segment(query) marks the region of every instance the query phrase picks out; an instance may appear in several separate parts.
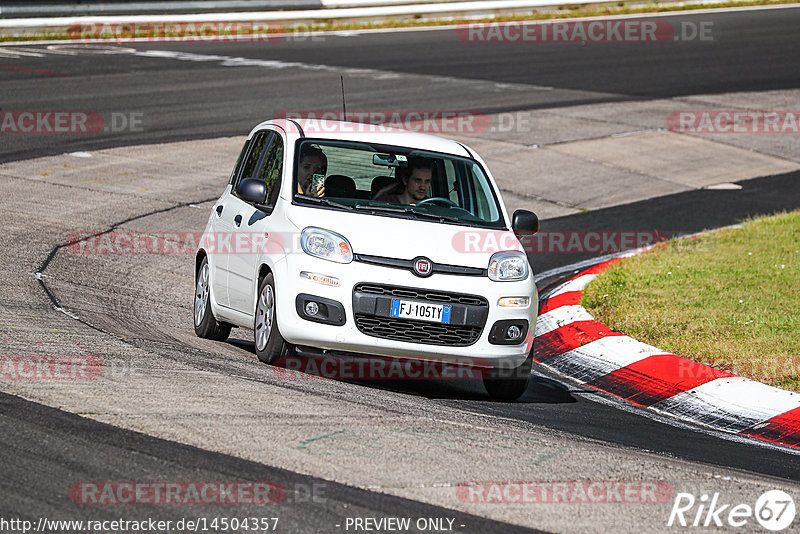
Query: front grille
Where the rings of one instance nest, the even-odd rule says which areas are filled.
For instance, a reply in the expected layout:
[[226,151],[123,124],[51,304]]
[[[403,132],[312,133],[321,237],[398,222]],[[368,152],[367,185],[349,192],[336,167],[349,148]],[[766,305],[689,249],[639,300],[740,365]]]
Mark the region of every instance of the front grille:
[[397,340],[401,341],[436,345],[459,346],[467,346],[477,342],[483,328],[479,327],[449,325],[385,317],[371,316],[363,314],[355,314],[355,323],[358,329],[365,334],[375,337]]
[[[354,260],[365,263],[387,267],[407,270],[418,276],[421,276],[413,270],[414,260],[399,259],[359,254],[354,254]],[[472,276],[487,276],[487,269],[483,268],[468,267],[431,262],[431,273],[434,274],[438,273],[442,274]]]
[[488,307],[488,302],[484,297],[463,294],[447,293],[422,289],[411,288],[362,283],[355,286],[354,291],[364,293],[375,295],[382,295],[387,297],[429,301],[438,303],[453,304],[460,304],[470,306],[483,306]]
[[[353,295],[355,324],[362,333],[375,337],[422,344],[456,346],[466,346],[474,344],[479,338],[484,327],[488,311],[488,300],[480,296],[445,292],[425,289],[365,283],[355,285]],[[451,305],[451,324],[445,324],[415,320],[390,317],[391,302],[393,298]]]

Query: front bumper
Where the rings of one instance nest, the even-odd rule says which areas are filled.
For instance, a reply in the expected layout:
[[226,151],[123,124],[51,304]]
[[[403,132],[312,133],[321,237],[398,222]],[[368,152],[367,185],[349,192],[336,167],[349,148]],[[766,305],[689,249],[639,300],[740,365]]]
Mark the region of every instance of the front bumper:
[[[340,264],[302,255],[287,258],[276,281],[278,327],[283,338],[293,344],[333,351],[433,361],[446,361],[469,358],[476,367],[514,367],[521,365],[532,349],[538,306],[537,293],[533,277],[517,282],[494,282],[483,276],[436,274],[426,278],[418,277],[407,271],[354,261],[348,264]],[[422,329],[434,329],[433,338],[441,342],[408,342],[414,336],[401,331],[396,335],[365,334],[364,318],[385,322],[387,301],[393,296],[366,294],[355,289],[365,286],[387,286],[477,297],[486,301],[483,309],[470,300],[453,303],[452,328],[477,330],[474,341],[467,343],[455,343],[460,334],[456,332],[453,337],[441,336],[442,324],[416,321]],[[344,324],[336,325],[304,318],[297,301],[300,294],[336,302],[344,308]],[[529,325],[518,343],[498,343],[496,329],[491,328],[500,321]],[[499,298],[529,296],[531,301],[526,308],[506,308],[498,306]],[[301,276],[301,272],[324,275],[315,279],[330,282],[330,278],[338,280],[338,286],[325,285]]]

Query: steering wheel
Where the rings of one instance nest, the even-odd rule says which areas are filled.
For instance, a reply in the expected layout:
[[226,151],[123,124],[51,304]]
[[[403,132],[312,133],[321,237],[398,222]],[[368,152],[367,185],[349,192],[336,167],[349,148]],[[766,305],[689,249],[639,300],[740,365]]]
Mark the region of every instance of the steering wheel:
[[444,206],[449,207],[460,207],[456,203],[447,198],[443,197],[433,197],[422,200],[415,205],[419,206],[430,203],[431,204]]

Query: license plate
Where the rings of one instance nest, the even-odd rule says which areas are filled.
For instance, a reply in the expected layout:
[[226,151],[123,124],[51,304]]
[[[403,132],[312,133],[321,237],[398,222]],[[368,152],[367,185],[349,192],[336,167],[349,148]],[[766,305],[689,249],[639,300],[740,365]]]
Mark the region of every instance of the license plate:
[[451,305],[444,305],[423,303],[399,299],[392,299],[391,313],[391,317],[420,320],[442,323],[450,323]]

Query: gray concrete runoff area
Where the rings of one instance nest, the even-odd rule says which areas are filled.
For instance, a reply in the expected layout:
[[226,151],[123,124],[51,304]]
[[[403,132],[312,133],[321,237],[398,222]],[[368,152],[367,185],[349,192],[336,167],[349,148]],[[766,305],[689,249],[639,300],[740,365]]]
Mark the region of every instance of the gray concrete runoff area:
[[[529,506],[467,503],[455,497],[454,487],[463,480],[669,480],[675,491],[692,491],[713,480],[715,489],[740,502],[788,484],[779,480],[598,443],[525,422],[475,413],[420,397],[333,380],[285,380],[242,348],[251,332],[235,329],[232,343],[217,343],[197,338],[192,329],[191,299],[193,284],[192,255],[122,255],[80,254],[61,246],[73,232],[114,229],[148,234],[170,229],[201,231],[226,180],[247,132],[243,136],[109,149],[0,164],[0,183],[6,216],[0,243],[0,275],[4,289],[0,304],[4,348],[26,354],[101,355],[107,371],[92,380],[3,380],[4,392],[115,426],[334,481],[521,525],[561,532],[663,532],[670,502],[592,506],[575,505],[567,522],[560,503]],[[664,116],[681,109],[791,109],[800,99],[800,91],[772,91],[579,106],[515,113],[533,127],[455,136],[482,154],[497,179],[509,209],[530,208],[546,219],[704,187],[719,187],[743,179],[800,170],[800,136],[751,134],[687,135],[665,130]]]

